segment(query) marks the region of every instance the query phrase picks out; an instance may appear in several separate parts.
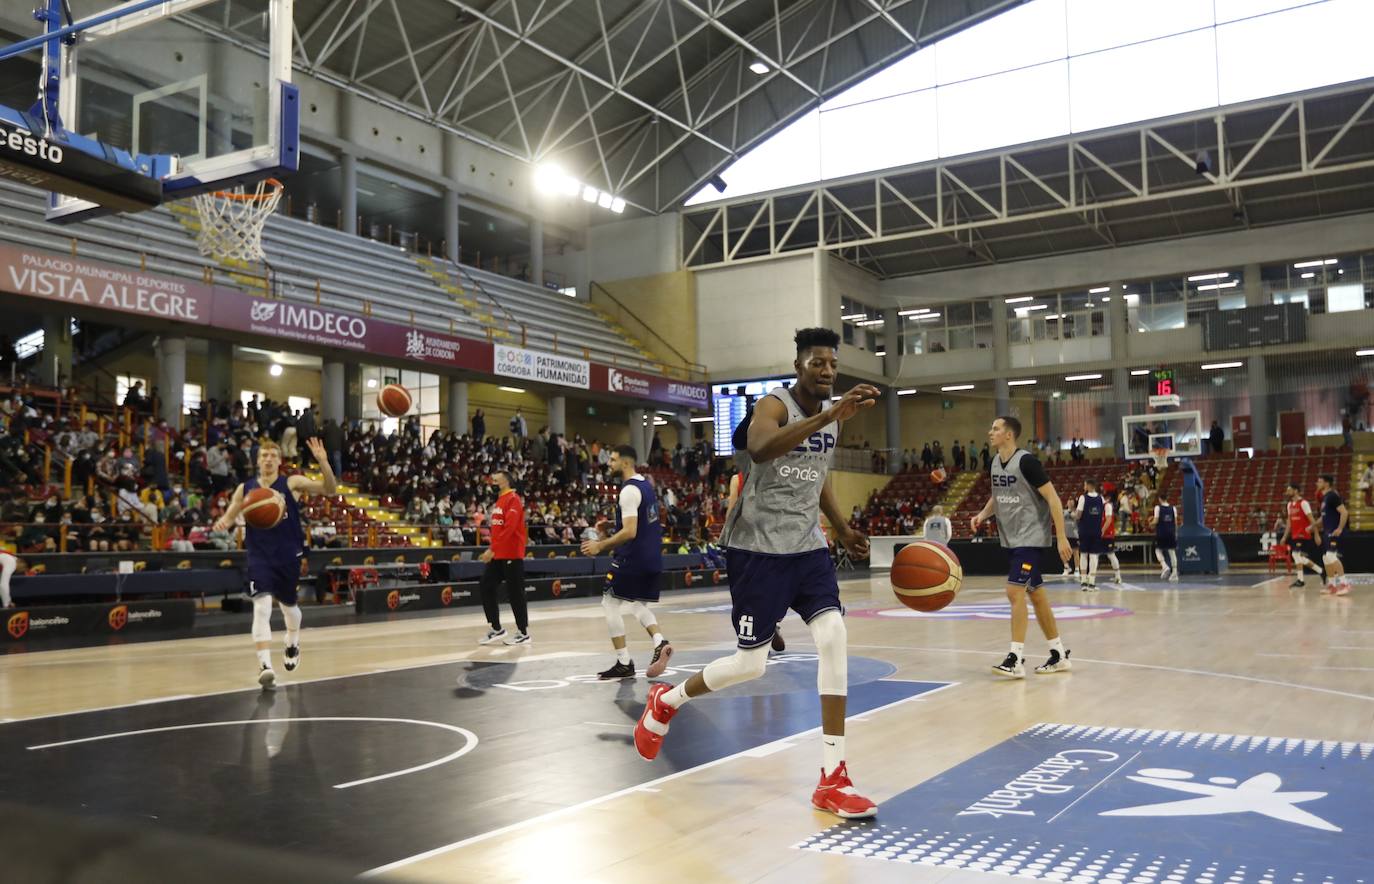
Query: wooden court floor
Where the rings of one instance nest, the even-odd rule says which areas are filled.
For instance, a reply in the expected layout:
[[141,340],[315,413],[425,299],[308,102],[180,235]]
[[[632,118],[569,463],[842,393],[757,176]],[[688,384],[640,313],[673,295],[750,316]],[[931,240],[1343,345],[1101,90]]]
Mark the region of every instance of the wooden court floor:
[[[648,764],[636,758],[627,738],[647,685],[585,681],[611,661],[601,609],[595,600],[566,600],[533,608],[530,646],[479,648],[480,614],[451,612],[434,618],[311,629],[307,608],[301,670],[280,676],[296,742],[309,746],[314,763],[346,738],[326,729],[323,716],[447,721],[470,732],[474,747],[452,762],[356,790],[341,808],[358,840],[377,840],[353,862],[359,872],[399,881],[774,882],[994,881],[1011,874],[1071,881],[1343,881],[1340,863],[1305,880],[1256,869],[1226,878],[1203,871],[1207,858],[1173,878],[1163,871],[1083,872],[1085,859],[1033,869],[970,857],[960,868],[921,857],[816,849],[815,839],[838,821],[809,807],[821,750],[805,701],[814,691],[811,639],[793,614],[783,623],[789,657],[765,676],[774,687],[745,697],[706,697],[684,708],[666,742],[682,741],[676,762]],[[1360,766],[1361,744],[1374,739],[1374,580],[1359,577],[1349,598],[1325,598],[1312,577],[1304,591],[1257,573],[1165,583],[1140,572],[1127,574],[1125,588],[1088,595],[1060,582],[1048,585],[1075,668],[1071,673],[1007,682],[989,670],[1005,654],[1008,632],[999,580],[971,577],[953,606],[938,617],[904,617],[881,576],[844,580],[852,675],[870,682],[852,690],[847,758],[858,789],[894,811],[877,818],[909,841],[930,822],[920,818],[924,789],[989,794],[1005,782],[998,753],[1027,748],[1026,730],[1044,722],[1121,729],[1111,741],[1144,747],[1170,743],[1165,731],[1227,736],[1227,747],[1267,748],[1277,766],[1285,748],[1242,737],[1289,738],[1283,789],[1303,789],[1301,757],[1348,757],[1342,794],[1300,805],[1327,822],[1340,819],[1338,800],[1374,807],[1374,759]],[[247,635],[0,656],[0,799],[37,803],[41,793],[17,772],[35,760],[26,747],[137,728],[235,719],[237,706],[261,702]],[[703,662],[734,647],[725,591],[670,593],[657,611],[680,660]],[[257,750],[189,757],[207,749],[180,732],[143,750],[121,744],[122,765],[156,780],[169,755],[186,752],[186,765],[218,765],[270,792],[275,781],[262,775],[292,756]],[[1294,858],[1319,864],[1353,843],[1318,827],[1251,812],[1198,819],[1197,826],[1240,826],[1217,837],[1297,836]],[[390,844],[389,828],[408,824],[392,813],[368,815],[387,800],[409,803],[430,827]],[[1125,820],[1103,838],[1160,838],[1154,822]],[[297,853],[336,853],[306,833],[282,835],[279,846]],[[260,744],[263,728],[217,726],[215,739]],[[642,673],[649,654],[644,634],[627,618],[631,650]],[[1041,813],[1035,843],[1053,841],[1075,817],[1053,824]],[[1091,854],[1103,819],[1094,818],[1074,834]],[[1046,646],[1033,622],[1027,650],[1030,665],[1042,661]],[[1350,869],[1364,861],[1364,846],[1349,854]],[[57,771],[80,776],[69,755]],[[932,790],[931,813],[949,797]],[[375,754],[361,753],[357,765],[375,765]],[[112,741],[86,743],[96,753]]]

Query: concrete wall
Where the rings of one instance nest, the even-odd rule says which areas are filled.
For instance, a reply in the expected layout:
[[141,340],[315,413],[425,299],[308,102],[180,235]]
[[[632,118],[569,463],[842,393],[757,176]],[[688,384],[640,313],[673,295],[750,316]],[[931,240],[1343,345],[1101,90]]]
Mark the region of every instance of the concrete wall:
[[1081,288],[1108,281],[1143,279],[1310,256],[1365,251],[1374,246],[1374,213],[1297,223],[1095,251],[1088,255],[1072,254],[882,281],[881,293],[889,302],[922,305],[1005,295]]
[[[270,373],[270,364],[262,362],[234,362],[232,370],[232,391],[235,396],[243,389],[260,391],[273,400],[286,401],[289,396],[304,396],[319,404],[321,397],[321,375],[319,369],[284,366],[282,375],[274,378]],[[132,353],[106,363],[102,367],[112,375],[130,375],[147,379],[149,385],[157,384],[158,374],[156,360],[151,350]],[[189,352],[186,358],[186,382],[205,386],[207,382],[206,356]],[[90,370],[84,371],[78,368],[76,372],[77,383],[93,385],[98,377],[101,394],[113,396],[113,380],[102,372]]]
[[714,378],[741,378],[792,373],[796,353],[792,343],[793,330],[825,322],[817,293],[817,260],[808,254],[774,261],[696,272],[698,361],[708,366]]
[[[609,314],[662,360],[671,364],[679,364],[677,356],[665,346],[664,341],[689,361],[696,362],[698,349],[698,307],[694,274],[689,271],[678,271],[615,281],[599,284],[617,300],[617,304],[600,291],[593,291],[589,300]],[[645,325],[660,337],[643,332]],[[628,316],[621,305],[633,314]]]
[[599,283],[674,272],[681,269],[680,215],[670,212],[657,216],[632,218],[592,226],[587,230],[589,279]]

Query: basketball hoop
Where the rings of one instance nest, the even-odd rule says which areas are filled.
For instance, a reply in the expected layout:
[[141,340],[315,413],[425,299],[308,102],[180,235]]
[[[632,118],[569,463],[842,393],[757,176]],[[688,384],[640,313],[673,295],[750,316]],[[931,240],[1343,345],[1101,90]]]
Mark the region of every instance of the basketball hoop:
[[1161,447],[1152,447],[1151,452],[1157,469],[1162,473],[1167,467],[1168,463],[1169,449]]
[[198,239],[199,253],[222,260],[237,260],[255,263],[265,260],[261,239],[267,218],[275,212],[284,191],[283,185],[274,178],[258,182],[252,191],[248,191],[242,186],[229,190],[214,191],[193,197],[200,218],[201,226]]

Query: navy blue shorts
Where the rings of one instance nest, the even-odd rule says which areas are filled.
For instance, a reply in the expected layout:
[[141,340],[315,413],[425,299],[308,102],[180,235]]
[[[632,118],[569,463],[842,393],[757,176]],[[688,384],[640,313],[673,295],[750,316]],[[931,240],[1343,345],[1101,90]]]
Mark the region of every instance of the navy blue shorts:
[[1045,550],[1038,547],[1018,547],[1009,550],[1009,567],[1007,583],[1023,586],[1032,592],[1042,586],[1041,560]]
[[1176,535],[1172,536],[1161,536],[1157,535],[1156,540],[1156,548],[1167,550],[1177,549],[1177,539]]
[[1339,555],[1340,551],[1339,546],[1339,542],[1341,538],[1332,536],[1326,533],[1323,537],[1323,541],[1321,547],[1322,554],[1330,553]]
[[662,573],[648,573],[624,570],[619,562],[613,561],[605,577],[603,591],[610,594],[615,598],[627,601],[658,602],[660,598]]
[[758,647],[771,641],[777,625],[791,608],[807,623],[826,611],[835,610],[843,613],[835,569],[828,549],[822,548],[810,552],[793,555],[770,555],[735,549],[726,549],[727,568],[732,602],[732,616],[740,649]]
[[300,577],[300,566],[299,559],[294,559],[289,563],[272,563],[250,562],[247,571],[249,594],[252,598],[264,594],[272,596],[279,603],[290,606],[296,605],[298,601],[297,588]]
[[1108,542],[1100,537],[1080,537],[1080,548],[1081,552],[1089,554],[1106,554],[1108,551]]

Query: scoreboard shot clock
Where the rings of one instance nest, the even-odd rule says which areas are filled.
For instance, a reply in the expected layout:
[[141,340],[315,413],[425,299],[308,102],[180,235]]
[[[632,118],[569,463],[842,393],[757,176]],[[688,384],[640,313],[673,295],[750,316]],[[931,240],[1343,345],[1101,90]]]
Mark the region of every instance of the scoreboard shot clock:
[[1154,369],[1151,375],[1149,405],[1151,409],[1169,407],[1176,408],[1180,405],[1181,399],[1178,390],[1175,372],[1172,368],[1161,368]]

